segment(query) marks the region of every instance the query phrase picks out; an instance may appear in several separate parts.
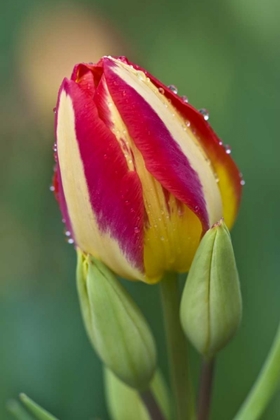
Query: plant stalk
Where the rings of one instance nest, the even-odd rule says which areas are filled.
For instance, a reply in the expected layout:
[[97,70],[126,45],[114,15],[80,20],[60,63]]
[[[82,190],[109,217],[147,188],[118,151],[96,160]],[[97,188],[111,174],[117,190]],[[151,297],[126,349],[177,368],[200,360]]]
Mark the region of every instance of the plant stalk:
[[153,394],[150,390],[146,390],[148,391],[141,392],[140,395],[143,402],[146,408],[149,413],[150,417],[151,420],[165,420],[165,418]]
[[179,315],[180,297],[179,285],[176,273],[167,273],[160,283],[161,289],[161,298],[163,311],[168,353],[171,384],[175,403],[175,420],[195,420],[195,409],[193,389],[191,381],[189,365],[188,359],[187,344],[183,331],[181,327]]
[[199,392],[198,405],[198,420],[209,420],[212,390],[214,371],[214,364],[215,362],[213,358],[209,360],[203,360],[202,365],[200,384]]
[[269,353],[260,373],[247,398],[234,418],[234,420],[258,420],[266,408],[277,388],[280,384],[280,323]]

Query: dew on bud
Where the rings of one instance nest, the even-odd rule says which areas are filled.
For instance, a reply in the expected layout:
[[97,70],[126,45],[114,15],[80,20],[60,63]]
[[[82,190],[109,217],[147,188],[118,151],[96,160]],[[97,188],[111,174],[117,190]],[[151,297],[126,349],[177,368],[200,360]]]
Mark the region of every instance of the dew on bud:
[[189,101],[188,102],[188,97],[184,95],[181,97],[181,98],[184,103],[188,103]]
[[140,231],[139,227],[135,227],[134,230],[134,231],[137,235]]
[[210,115],[208,110],[204,108],[203,108],[199,110],[199,112],[203,117],[205,121],[208,121],[210,116]]
[[191,127],[189,126],[191,125],[189,120],[185,120],[185,124],[187,127]]
[[67,230],[64,232],[66,237],[71,237],[71,232]]
[[55,191],[55,188],[52,184],[49,188],[50,191],[53,192]]
[[68,244],[74,244],[74,239],[72,238],[68,238],[67,241]]
[[53,108],[53,113],[57,114],[56,113],[56,107]]
[[164,94],[164,89],[161,87],[159,87],[158,90],[160,94]]
[[226,154],[231,154],[231,150],[232,151],[230,146],[228,145],[224,145],[225,150]]
[[243,174],[241,172],[239,173],[240,179],[240,185],[244,186],[246,182],[245,181],[243,178]]
[[176,86],[174,85],[169,85],[168,88],[175,94],[179,93],[178,92],[178,90]]

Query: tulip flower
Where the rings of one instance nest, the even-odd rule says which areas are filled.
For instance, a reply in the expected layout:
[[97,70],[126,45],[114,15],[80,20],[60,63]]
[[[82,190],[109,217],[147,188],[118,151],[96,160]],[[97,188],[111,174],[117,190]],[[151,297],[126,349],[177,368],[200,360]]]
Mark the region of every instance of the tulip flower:
[[165,86],[145,70],[131,63],[124,57],[104,57],[96,64],[76,64],[70,79],[64,79],[60,88],[56,110],[56,159],[57,163],[54,186],[61,210],[76,247],[100,260],[116,273],[128,279],[157,283],[166,271],[184,272],[188,270],[202,236],[212,225],[223,217],[228,226],[232,226],[236,216],[240,200],[242,179],[236,166],[228,152],[201,113],[195,109],[176,93],[174,88]]

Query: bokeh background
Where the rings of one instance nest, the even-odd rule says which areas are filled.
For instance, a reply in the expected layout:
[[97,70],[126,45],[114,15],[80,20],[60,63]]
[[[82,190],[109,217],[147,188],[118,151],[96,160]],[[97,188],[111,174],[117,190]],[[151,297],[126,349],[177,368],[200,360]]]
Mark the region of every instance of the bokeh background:
[[[80,61],[96,61],[102,54],[125,55],[146,68],[167,84],[174,84],[197,108],[206,107],[210,112],[210,122],[224,142],[232,146],[232,154],[243,173],[246,182],[241,210],[232,234],[241,279],[244,302],[243,322],[237,337],[219,356],[216,375],[212,418],[218,420],[231,419],[253,383],[269,348],[280,318],[279,238],[280,184],[279,155],[280,75],[280,2],[276,0],[225,0],[198,1],[148,0],[89,0],[66,2],[50,0],[11,0],[1,5],[0,24],[0,103],[1,178],[0,233],[1,275],[0,286],[0,419],[12,419],[5,409],[6,401],[23,391],[63,420],[108,419],[102,388],[102,369],[88,342],[81,320],[75,288],[75,253],[64,237],[60,214],[49,188],[52,176],[53,114],[58,87],[63,77],[70,75],[73,64]],[[166,374],[164,343],[157,286],[145,286],[141,284],[126,284],[147,316],[157,339],[160,365]],[[263,418],[267,420],[280,419],[280,396],[279,392]],[[198,358],[194,351],[192,356],[194,372],[198,372]]]

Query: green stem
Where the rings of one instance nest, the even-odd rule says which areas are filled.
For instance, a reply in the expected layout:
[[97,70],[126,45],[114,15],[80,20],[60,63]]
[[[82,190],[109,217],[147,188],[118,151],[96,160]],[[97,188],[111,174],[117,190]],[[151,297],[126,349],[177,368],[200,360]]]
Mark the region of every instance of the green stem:
[[256,381],[247,398],[241,407],[234,420],[254,420],[259,419],[261,415],[264,411],[276,390],[276,389],[280,382],[280,324],[279,326],[275,338],[269,353],[261,371]]
[[203,360],[202,365],[200,384],[198,403],[198,420],[209,420],[212,391],[214,368],[214,360],[213,358],[209,360]]
[[143,392],[140,393],[140,396],[146,408],[149,413],[150,417],[151,420],[165,420],[165,418],[153,394],[150,390]]
[[161,296],[164,318],[165,329],[167,342],[171,382],[175,403],[175,418],[178,420],[191,420],[195,419],[195,408],[193,390],[190,375],[189,365],[187,355],[187,344],[180,322],[179,313],[180,297],[179,286],[176,273],[167,273],[160,283],[161,287]]

